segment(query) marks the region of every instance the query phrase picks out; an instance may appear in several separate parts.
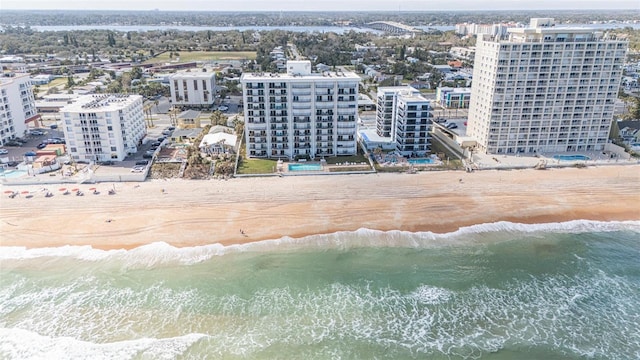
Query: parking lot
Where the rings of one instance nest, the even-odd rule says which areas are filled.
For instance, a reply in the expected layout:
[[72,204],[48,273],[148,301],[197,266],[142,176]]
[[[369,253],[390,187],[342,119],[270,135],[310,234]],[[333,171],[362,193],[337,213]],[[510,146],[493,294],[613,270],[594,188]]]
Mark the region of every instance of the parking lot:
[[57,129],[46,129],[42,128],[43,135],[28,135],[22,139],[27,142],[19,146],[1,146],[0,149],[6,149],[7,154],[0,154],[0,162],[5,165],[10,162],[23,162],[25,153],[30,152],[36,152],[40,149],[36,147],[45,140],[55,138],[64,138],[63,132]]

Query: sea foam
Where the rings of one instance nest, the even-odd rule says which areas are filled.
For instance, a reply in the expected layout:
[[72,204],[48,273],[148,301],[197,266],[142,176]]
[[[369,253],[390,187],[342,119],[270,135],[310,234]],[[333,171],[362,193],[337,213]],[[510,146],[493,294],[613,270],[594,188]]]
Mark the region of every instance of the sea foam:
[[126,267],[151,267],[161,265],[186,265],[199,263],[217,256],[245,252],[262,252],[331,249],[345,250],[366,247],[388,247],[429,248],[447,246],[459,246],[508,241],[519,235],[529,235],[537,233],[569,233],[574,234],[596,232],[630,231],[640,233],[640,221],[614,221],[610,222],[583,220],[575,220],[566,222],[535,224],[512,223],[504,221],[463,227],[453,232],[440,234],[431,232],[412,232],[396,230],[383,231],[361,228],[355,231],[343,231],[327,234],[312,235],[301,238],[292,238],[287,236],[277,239],[230,245],[213,244],[189,247],[176,247],[164,242],[155,242],[132,249],[104,250],[96,249],[90,246],[68,246],[41,248],[31,248],[16,246],[0,247],[0,260],[19,260],[45,258],[64,258],[85,261],[95,261],[118,260],[123,262]]
[[180,356],[192,345],[201,339],[207,336],[203,334],[189,334],[172,338],[158,339],[146,338],[101,344],[75,339],[71,337],[54,337],[44,336],[32,331],[14,328],[0,328],[0,338],[4,339],[0,343],[0,356],[14,359],[116,359],[150,358],[157,359],[173,359]]

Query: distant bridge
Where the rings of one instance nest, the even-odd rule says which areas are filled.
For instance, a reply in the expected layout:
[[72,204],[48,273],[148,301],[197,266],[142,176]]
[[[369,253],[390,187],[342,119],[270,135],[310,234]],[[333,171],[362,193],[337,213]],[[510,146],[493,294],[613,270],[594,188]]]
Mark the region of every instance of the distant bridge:
[[418,33],[422,31],[418,29],[401,23],[390,21],[377,21],[373,22],[367,23],[367,26],[373,29],[382,30],[388,33],[397,34],[414,33]]

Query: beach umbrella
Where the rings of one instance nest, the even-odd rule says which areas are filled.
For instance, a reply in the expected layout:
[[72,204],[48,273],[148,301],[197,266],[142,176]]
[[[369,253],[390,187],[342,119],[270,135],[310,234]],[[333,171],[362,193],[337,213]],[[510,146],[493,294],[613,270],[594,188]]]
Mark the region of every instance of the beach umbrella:
[[6,194],[10,194],[15,193],[11,190],[7,190],[3,192]]
[[66,188],[59,188],[59,191],[66,191]]
[[22,191],[21,194],[28,194],[31,192],[27,191]]
[[72,191],[79,191],[79,188],[74,188],[72,189],[70,190]]
[[90,191],[94,191],[97,189],[94,187],[89,188]]

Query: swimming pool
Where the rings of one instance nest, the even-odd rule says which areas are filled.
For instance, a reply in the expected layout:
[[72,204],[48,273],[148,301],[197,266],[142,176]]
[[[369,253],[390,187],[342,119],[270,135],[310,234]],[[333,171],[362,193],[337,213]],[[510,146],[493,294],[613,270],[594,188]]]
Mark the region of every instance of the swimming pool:
[[434,163],[433,159],[427,158],[421,158],[419,159],[408,159],[409,164],[418,165],[432,164]]
[[288,170],[291,171],[318,171],[322,170],[322,166],[319,164],[301,164],[295,163],[297,164],[288,164]]
[[589,157],[585,155],[577,154],[579,155],[554,155],[553,158],[557,160],[566,161],[581,161],[590,160],[590,157]]
[[21,177],[27,174],[27,171],[21,170],[9,170],[11,171],[6,171],[0,172],[0,177],[3,177],[8,179],[11,178],[16,178]]

